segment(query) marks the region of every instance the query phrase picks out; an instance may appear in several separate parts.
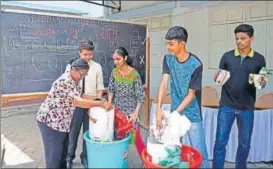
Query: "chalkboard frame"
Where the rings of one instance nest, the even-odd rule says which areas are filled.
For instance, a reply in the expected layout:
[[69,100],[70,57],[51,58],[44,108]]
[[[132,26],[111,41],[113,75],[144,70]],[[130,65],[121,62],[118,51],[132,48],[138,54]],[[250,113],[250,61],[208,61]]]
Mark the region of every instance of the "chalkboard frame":
[[[51,12],[47,13],[43,12],[29,10],[9,9],[5,7],[6,8],[1,8],[1,12],[6,12],[24,14],[29,14],[44,15],[49,16],[66,17],[70,18],[87,19],[102,21],[107,21],[111,22],[124,23],[140,25],[145,25],[146,27],[146,75],[145,84],[143,85],[145,88],[146,95],[145,110],[145,124],[141,126],[147,129],[149,118],[149,113],[150,91],[150,87],[149,83],[150,79],[150,40],[148,36],[148,25],[144,23],[134,22],[130,21],[112,20],[104,18],[96,18],[88,16],[83,16],[64,14],[55,13]],[[2,71],[0,71],[1,84],[0,89],[0,94],[1,98],[0,103],[2,108],[2,104],[4,103],[21,100],[32,99],[38,99],[45,98],[48,92],[40,92],[26,93],[6,94],[2,95]],[[2,69],[2,57],[0,60],[1,67]]]
[[[10,9],[4,8],[6,9],[1,8],[1,12],[5,12],[27,14],[45,15],[50,16],[65,17],[74,18],[83,19],[87,19],[103,21],[113,22],[122,23],[134,24],[138,25],[142,25],[147,26],[147,24],[143,23],[127,21],[111,19],[98,18],[87,16],[71,15],[65,14],[51,13],[47,13],[34,11],[26,10]],[[147,32],[149,31],[147,30],[146,30]]]

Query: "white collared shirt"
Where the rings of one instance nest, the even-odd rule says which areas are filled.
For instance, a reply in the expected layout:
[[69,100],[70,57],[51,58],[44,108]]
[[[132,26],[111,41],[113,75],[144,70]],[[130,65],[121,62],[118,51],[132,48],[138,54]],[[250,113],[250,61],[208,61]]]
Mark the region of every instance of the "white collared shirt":
[[[88,72],[86,76],[85,77],[85,90],[84,94],[92,95],[93,96],[97,96],[97,91],[100,90],[104,90],[103,78],[103,74],[101,65],[98,63],[92,60],[89,63],[89,67],[90,67]],[[71,66],[72,65],[68,64],[65,71],[68,72],[70,71]],[[82,85],[82,79],[81,81],[81,87]]]

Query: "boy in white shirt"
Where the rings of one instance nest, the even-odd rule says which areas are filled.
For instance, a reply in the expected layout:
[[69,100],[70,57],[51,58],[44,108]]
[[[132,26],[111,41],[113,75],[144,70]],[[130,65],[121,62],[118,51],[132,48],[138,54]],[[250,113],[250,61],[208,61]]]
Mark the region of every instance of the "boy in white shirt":
[[[82,41],[80,44],[78,52],[79,52],[79,57],[86,60],[89,64],[89,69],[88,73],[82,81],[81,80],[83,90],[81,94],[86,94],[95,97],[102,97],[104,88],[103,79],[103,75],[102,68],[100,64],[92,60],[93,58],[94,48],[95,50],[93,43],[90,41]],[[83,126],[83,133],[88,130],[89,124],[88,109],[85,109],[77,107],[74,114],[71,125],[71,131],[69,135],[69,140],[67,160],[67,168],[72,168],[72,162],[75,157],[75,153],[77,145],[78,138],[82,124]],[[86,169],[87,167],[87,158],[86,145],[84,139],[83,141],[83,149],[81,155],[80,154],[81,162]],[[70,72],[70,64],[68,64],[66,68],[66,72]]]

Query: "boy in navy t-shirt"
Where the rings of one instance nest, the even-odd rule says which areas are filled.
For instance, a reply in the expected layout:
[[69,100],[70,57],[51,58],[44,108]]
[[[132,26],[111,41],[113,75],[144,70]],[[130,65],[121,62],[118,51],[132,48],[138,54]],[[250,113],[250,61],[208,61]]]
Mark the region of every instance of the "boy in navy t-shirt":
[[186,116],[191,122],[191,127],[187,134],[190,140],[191,145],[196,149],[202,154],[203,158],[202,168],[209,168],[208,156],[205,143],[204,129],[203,128],[201,113],[201,97],[202,79],[202,75],[203,67],[201,61],[194,55],[186,51],[185,46],[188,36],[186,29],[180,26],[175,26],[170,28],[166,34],[165,38],[167,41],[167,49],[169,54],[165,55],[163,63],[163,77],[161,82],[159,91],[158,96],[158,103],[156,117],[156,123],[158,128],[162,127],[161,126],[161,121],[163,117],[163,113],[161,108],[163,97],[166,93],[168,86],[168,82],[170,78],[171,98],[171,112]]
[[[242,24],[237,26],[234,31],[237,48],[224,53],[220,61],[219,68],[230,72],[230,77],[226,83],[222,86],[220,103],[217,120],[217,126],[215,142],[214,146],[212,168],[218,168],[216,169],[224,168],[224,164],[226,155],[226,148],[234,121],[236,119],[238,130],[238,146],[236,154],[235,168],[247,168],[247,161],[249,154],[254,123],[254,113],[256,98],[256,90],[255,85],[249,83],[249,74],[258,74],[261,69],[267,65],[263,55],[255,51],[251,46],[254,34],[254,28],[250,25],[246,24]],[[265,88],[266,82],[262,81],[261,86]],[[218,70],[215,75],[215,81],[219,74]]]

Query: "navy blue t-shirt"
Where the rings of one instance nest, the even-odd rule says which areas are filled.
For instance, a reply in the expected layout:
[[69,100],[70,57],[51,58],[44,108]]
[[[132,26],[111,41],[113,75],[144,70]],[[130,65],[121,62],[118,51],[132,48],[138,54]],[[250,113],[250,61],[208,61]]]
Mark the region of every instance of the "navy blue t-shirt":
[[202,75],[203,67],[201,62],[194,54],[190,54],[187,60],[183,62],[179,62],[175,56],[169,54],[165,55],[163,63],[163,74],[169,74],[170,76],[171,99],[171,111],[174,111],[182,102],[187,95],[190,88],[191,89],[196,90],[196,95],[192,102],[191,102],[189,106],[179,113],[184,114],[192,122],[199,122],[202,120],[201,113],[201,97],[202,79]]
[[249,53],[249,55],[244,57],[240,56],[238,50],[232,50],[225,53],[222,58],[220,62],[219,68],[230,72],[230,77],[226,83],[222,87],[220,104],[226,106],[239,110],[254,110],[255,106],[256,96],[256,89],[254,85],[249,83],[249,74],[258,74],[261,69],[266,66],[266,63],[263,55],[253,50]]

